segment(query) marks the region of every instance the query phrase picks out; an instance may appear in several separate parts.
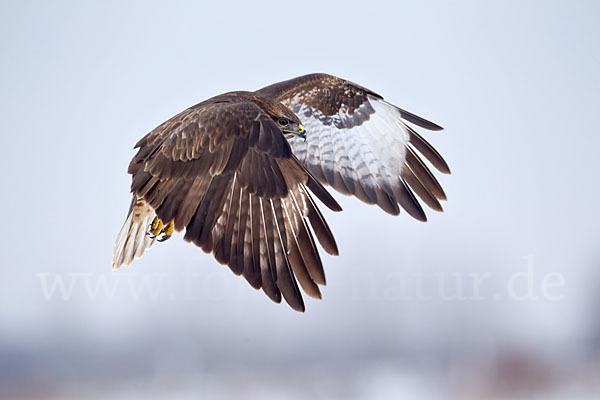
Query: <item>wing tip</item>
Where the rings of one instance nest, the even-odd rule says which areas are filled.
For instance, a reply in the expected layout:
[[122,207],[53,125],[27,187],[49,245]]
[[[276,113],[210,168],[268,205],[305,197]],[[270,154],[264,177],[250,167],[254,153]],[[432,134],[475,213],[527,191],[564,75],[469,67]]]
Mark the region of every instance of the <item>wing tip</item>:
[[433,122],[398,107],[395,107],[399,110],[401,118],[405,119],[405,120],[414,124],[422,128],[432,131],[440,131],[444,129],[443,127]]
[[[336,242],[334,241],[331,248],[324,248],[327,254],[334,256],[339,256],[339,250]],[[325,283],[322,284],[325,285]]]
[[308,170],[304,170],[308,173],[308,181],[306,185],[317,198],[325,205],[331,210],[335,212],[341,212],[342,208],[332,195],[329,192]]
[[411,212],[407,210],[407,213],[416,220],[424,223],[428,221],[428,220],[427,216],[423,210],[422,209],[420,213],[415,212]]

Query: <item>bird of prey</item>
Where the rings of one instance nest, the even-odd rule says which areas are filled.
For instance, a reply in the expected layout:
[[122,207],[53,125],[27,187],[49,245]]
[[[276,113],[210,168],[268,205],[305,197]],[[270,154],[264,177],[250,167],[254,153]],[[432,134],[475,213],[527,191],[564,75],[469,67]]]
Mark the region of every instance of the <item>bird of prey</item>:
[[321,298],[319,287],[327,282],[316,242],[329,254],[338,255],[337,244],[315,201],[314,196],[332,211],[341,211],[341,207],[323,186],[327,185],[342,193],[354,196],[366,203],[377,205],[389,214],[398,215],[401,208],[417,220],[426,221],[426,216],[415,194],[432,210],[443,211],[439,200],[446,200],[445,193],[421,156],[442,173],[450,173],[448,166],[438,152],[412,126],[438,131],[441,127],[389,103],[373,91],[343,79],[325,74],[311,74],[271,85],[254,92],[237,91],[219,95],[188,108],[157,127],[136,143],[137,152],[127,170],[132,176],[131,190],[133,197],[127,218],[117,238],[113,258],[113,269],[127,265],[158,241],[168,240],[175,231],[185,231],[184,239],[213,254],[218,262],[226,265],[237,275],[242,275],[252,287],[263,290],[270,299],[279,303],[282,297],[294,310],[305,311],[304,303],[298,284],[310,297]]

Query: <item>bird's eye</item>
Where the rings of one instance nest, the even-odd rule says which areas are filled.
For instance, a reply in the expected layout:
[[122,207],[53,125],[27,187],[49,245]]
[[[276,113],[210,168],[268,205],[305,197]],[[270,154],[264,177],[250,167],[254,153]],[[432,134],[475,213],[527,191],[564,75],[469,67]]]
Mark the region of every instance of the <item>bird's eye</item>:
[[287,126],[289,124],[289,120],[285,118],[279,118],[278,120],[278,124],[282,126]]

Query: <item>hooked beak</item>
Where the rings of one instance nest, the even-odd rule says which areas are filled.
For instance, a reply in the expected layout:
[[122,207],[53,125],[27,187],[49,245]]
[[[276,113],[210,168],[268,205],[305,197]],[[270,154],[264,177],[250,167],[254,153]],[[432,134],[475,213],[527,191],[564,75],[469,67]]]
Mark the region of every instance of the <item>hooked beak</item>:
[[296,131],[288,130],[284,130],[284,132],[290,133],[300,137],[306,140],[306,131],[302,124],[299,124],[298,126],[298,130]]
[[302,138],[306,141],[306,131],[302,124],[299,124],[298,127],[299,131],[298,129],[297,135]]

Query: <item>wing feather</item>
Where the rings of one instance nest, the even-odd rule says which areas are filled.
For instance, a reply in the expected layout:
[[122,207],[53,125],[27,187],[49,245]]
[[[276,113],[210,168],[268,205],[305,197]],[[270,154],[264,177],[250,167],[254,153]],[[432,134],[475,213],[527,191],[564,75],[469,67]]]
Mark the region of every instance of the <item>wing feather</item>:
[[321,299],[321,293],[317,284],[313,279],[310,274],[300,248],[300,245],[298,239],[298,226],[297,221],[294,221],[293,211],[288,209],[290,202],[285,200],[281,202],[281,208],[284,215],[285,231],[289,231],[293,234],[289,236],[288,247],[288,257],[294,273],[303,290],[311,297]]
[[446,200],[446,195],[437,180],[416,154],[415,148],[442,173],[450,173],[449,168],[439,153],[412,128],[409,123],[430,130],[442,130],[440,126],[436,124],[387,102],[379,95],[357,84],[327,74],[311,74],[275,84],[257,91],[261,95],[277,100],[294,111],[307,129],[306,138],[288,137],[294,153],[318,181],[343,193],[352,195],[369,204],[376,204],[388,213],[395,215],[400,212],[399,205],[411,216],[425,221],[424,213],[412,190],[432,209],[442,211],[438,200]]
[[[262,289],[274,302],[281,302],[282,296],[294,310],[304,311],[304,304],[297,279],[305,292],[313,297],[320,298],[319,284],[326,284],[323,268],[310,225],[326,252],[337,255],[337,246],[330,230],[312,198],[310,191],[332,210],[342,210],[328,192],[292,154],[290,146],[277,125],[258,105],[247,101],[235,102],[231,95],[212,102],[208,101],[194,106],[161,125],[138,142],[139,150],[129,166],[129,171],[133,174],[132,189],[135,195],[147,202],[163,222],[174,221],[176,231],[185,230],[184,240],[192,242],[207,252],[212,252],[217,261],[228,266],[236,275],[242,275],[255,289]],[[126,256],[117,259],[132,258],[134,251],[125,246]],[[140,241],[146,233],[137,230],[133,240]]]
[[310,231],[308,222],[305,216],[307,211],[303,197],[297,190],[293,190],[290,194],[288,201],[290,205],[287,209],[294,210],[294,222],[297,229],[296,231],[297,235],[296,237],[302,258],[306,266],[310,276],[313,281],[318,284],[325,285],[326,281],[323,265],[313,237]]
[[252,202],[252,207],[254,218],[257,225],[252,228],[258,232],[258,240],[257,247],[259,248],[260,260],[260,266],[263,290],[273,301],[277,303],[281,302],[281,294],[276,285],[276,271],[275,260],[272,248],[273,244],[272,239],[269,241],[270,226],[267,227],[267,221],[265,216],[261,198],[253,195]]
[[303,196],[305,200],[306,210],[306,215],[321,245],[325,250],[328,253],[332,255],[338,255],[339,253],[335,240],[331,231],[324,218],[311,197],[302,186],[298,187],[301,196]]
[[[271,222],[270,226],[274,240],[268,242],[273,244],[273,251],[276,268],[276,284],[286,301],[294,310],[303,312],[305,308],[304,303],[295,278],[292,271],[288,258],[287,243],[285,243],[282,233],[285,229],[285,226],[279,224],[277,215],[271,199],[263,199],[263,205],[265,214]],[[274,201],[280,202],[281,200],[278,199]]]
[[443,209],[441,205],[437,199],[422,182],[416,175],[413,171],[410,165],[406,164],[404,168],[402,173],[402,177],[408,185],[428,206],[434,210],[441,212]]
[[445,174],[451,174],[450,170],[447,164],[443,158],[431,144],[430,144],[421,136],[409,126],[405,124],[406,129],[410,132],[410,143],[433,165],[441,172]]
[[406,160],[406,164],[428,191],[439,200],[446,200],[446,194],[436,178],[411,147],[407,145]]

